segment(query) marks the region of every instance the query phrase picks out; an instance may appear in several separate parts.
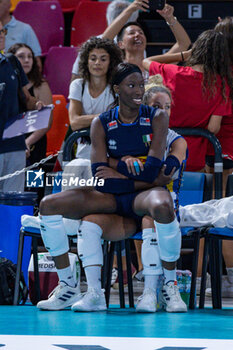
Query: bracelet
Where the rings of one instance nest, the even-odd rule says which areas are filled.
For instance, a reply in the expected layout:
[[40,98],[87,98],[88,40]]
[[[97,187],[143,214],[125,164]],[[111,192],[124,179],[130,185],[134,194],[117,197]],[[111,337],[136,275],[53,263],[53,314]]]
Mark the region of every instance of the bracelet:
[[181,55],[182,62],[184,62],[184,56],[182,50],[181,53],[180,51]]
[[174,26],[177,21],[177,19],[175,16],[174,19],[173,23],[170,23],[166,21],[166,24],[169,26]]

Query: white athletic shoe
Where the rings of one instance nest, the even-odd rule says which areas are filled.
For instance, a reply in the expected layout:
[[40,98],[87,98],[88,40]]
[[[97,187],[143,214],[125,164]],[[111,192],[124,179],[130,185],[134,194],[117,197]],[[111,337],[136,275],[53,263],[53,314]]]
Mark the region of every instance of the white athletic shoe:
[[151,313],[156,312],[157,306],[157,301],[156,292],[149,288],[146,288],[143,292],[143,294],[137,299],[136,312],[144,312]]
[[[196,294],[199,295],[200,295],[201,281],[201,277],[197,277],[196,280]],[[210,275],[211,274],[207,273],[206,282],[206,288],[210,288],[211,284],[210,279]]]
[[180,295],[179,289],[177,285],[177,284],[172,281],[167,284],[163,285],[163,286],[160,292],[159,299],[159,304],[168,312],[187,312],[187,307]]
[[38,308],[44,310],[62,310],[68,307],[70,307],[77,301],[81,298],[80,290],[80,286],[78,285],[75,287],[71,287],[62,283],[63,284],[58,284],[58,285],[49,295],[48,299],[38,302],[37,307]]
[[[227,298],[233,298],[233,284],[229,282],[229,278],[228,280],[227,276],[223,276],[222,279],[222,297]],[[207,297],[211,297],[212,295],[212,290],[211,288],[207,288],[205,292],[205,294]]]
[[74,311],[90,312],[93,311],[105,311],[107,308],[105,299],[104,290],[99,291],[93,288],[91,288],[85,293],[83,293],[81,299],[73,304],[71,308]]

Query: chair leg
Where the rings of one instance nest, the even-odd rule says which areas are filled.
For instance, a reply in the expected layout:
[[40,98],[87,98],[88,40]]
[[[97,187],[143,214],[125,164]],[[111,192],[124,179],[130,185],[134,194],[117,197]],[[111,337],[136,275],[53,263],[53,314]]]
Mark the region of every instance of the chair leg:
[[192,271],[191,288],[190,292],[189,309],[194,309],[195,307],[195,303],[196,279],[197,275],[198,259],[199,251],[200,237],[200,233],[199,231],[194,233],[194,250],[193,254]]
[[109,307],[110,294],[111,284],[111,278],[112,272],[113,260],[114,254],[115,242],[110,242],[110,246],[108,255],[107,264],[107,275],[105,291],[105,295],[106,303],[107,307]]
[[20,278],[22,262],[23,251],[24,243],[24,232],[22,228],[21,227],[19,239],[18,254],[17,260],[16,275],[14,292],[13,305],[18,305],[19,291],[20,282]]
[[37,239],[36,237],[32,237],[32,248],[33,256],[34,272],[35,290],[36,303],[40,301],[40,282],[39,275],[38,258],[38,250]]
[[103,248],[103,265],[102,269],[101,284],[102,288],[105,288],[106,283],[107,279],[108,267],[108,241],[104,241]]
[[221,309],[222,307],[221,288],[222,270],[222,240],[217,238],[214,238],[213,241],[213,245],[214,251],[216,255],[216,262],[214,274],[216,290],[216,307],[217,309]]
[[215,310],[217,307],[217,298],[218,300],[217,292],[216,275],[216,267],[217,263],[216,260],[215,247],[213,239],[211,237],[210,242],[210,246],[209,261],[211,277],[211,281],[212,299],[212,305]]
[[118,272],[119,290],[120,302],[120,306],[121,308],[125,308],[125,304],[124,289],[123,274],[122,261],[121,246],[121,242],[123,241],[118,241],[117,243],[116,241],[117,256]]
[[202,270],[201,284],[200,293],[199,305],[199,309],[203,309],[204,308],[205,298],[206,280],[207,273],[207,269],[209,253],[209,243],[210,245],[209,238],[207,237],[205,237],[203,257]]
[[131,261],[130,250],[130,243],[129,239],[126,239],[125,242],[126,255],[127,271],[128,289],[129,302],[129,306],[133,308],[134,306],[133,286],[132,279]]

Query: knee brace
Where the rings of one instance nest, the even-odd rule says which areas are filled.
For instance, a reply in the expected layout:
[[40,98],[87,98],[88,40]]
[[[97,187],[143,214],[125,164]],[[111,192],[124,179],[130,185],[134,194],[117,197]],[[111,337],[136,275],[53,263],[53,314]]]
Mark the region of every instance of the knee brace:
[[95,265],[103,265],[103,254],[101,242],[102,230],[100,226],[94,223],[86,221],[82,221],[82,222],[78,230],[78,254],[84,268],[88,266]]
[[76,220],[65,218],[63,218],[64,227],[65,227],[66,234],[71,236],[76,235],[77,235],[77,232],[81,223],[81,220]]
[[43,241],[46,248],[49,252],[51,256],[59,256],[64,254],[68,252],[69,248],[68,239],[64,226],[63,221],[63,217],[60,215],[52,215],[48,216],[41,216],[40,228]]
[[159,252],[157,237],[155,230],[156,229],[148,228],[147,229],[143,229],[142,239],[143,238],[142,250],[141,255],[142,253],[143,273],[145,275],[159,275],[163,273],[162,268]]
[[179,224],[176,218],[174,218],[176,219],[172,222],[168,224],[163,224],[155,222],[158,238],[158,243],[161,261],[162,260],[166,262],[173,262],[177,261],[180,256],[181,242],[181,234],[179,226]]

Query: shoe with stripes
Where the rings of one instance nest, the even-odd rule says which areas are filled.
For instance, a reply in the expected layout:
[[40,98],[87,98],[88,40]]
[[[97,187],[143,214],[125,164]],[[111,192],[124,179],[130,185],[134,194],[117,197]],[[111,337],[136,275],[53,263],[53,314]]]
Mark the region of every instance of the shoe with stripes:
[[168,312],[187,312],[187,306],[182,299],[180,295],[179,289],[176,281],[171,281],[164,285],[163,286],[160,292],[159,300],[159,304]]
[[104,290],[103,289],[99,291],[93,288],[89,288],[87,292],[82,294],[82,298],[80,300],[73,304],[71,309],[76,312],[86,312],[101,311],[105,311],[107,308],[105,299]]
[[68,307],[70,307],[81,298],[80,290],[80,286],[78,285],[75,287],[71,287],[66,284],[62,282],[58,284],[58,285],[50,294],[47,300],[43,300],[39,302],[38,301],[37,308],[44,310],[62,310]]

